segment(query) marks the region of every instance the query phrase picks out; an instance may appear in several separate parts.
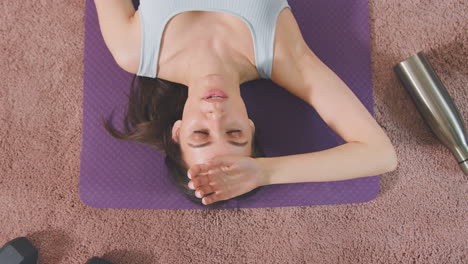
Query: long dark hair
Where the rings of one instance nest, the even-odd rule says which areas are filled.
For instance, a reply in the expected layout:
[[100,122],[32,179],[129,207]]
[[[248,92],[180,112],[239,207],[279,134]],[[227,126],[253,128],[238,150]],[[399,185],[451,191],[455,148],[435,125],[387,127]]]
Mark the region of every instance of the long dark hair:
[[[115,129],[112,125],[111,119],[106,120],[101,116],[101,122],[106,131],[112,136],[118,139],[135,142],[147,145],[158,151],[165,153],[165,163],[171,175],[171,180],[189,200],[199,205],[203,205],[200,198],[197,198],[194,194],[194,190],[189,189],[187,185],[190,180],[187,176],[188,167],[182,158],[180,145],[176,142],[172,140],[172,126],[177,120],[181,120],[184,106],[188,96],[188,87],[182,84],[169,81],[158,78],[152,78],[135,75],[133,77],[130,89],[130,93],[126,94],[128,98],[128,104],[127,109],[124,115],[124,131],[121,132]],[[257,128],[252,141],[252,157],[264,157],[264,153],[258,143],[258,130]],[[237,200],[246,198],[257,192],[262,187],[259,187],[251,191],[233,199]],[[207,206],[219,207],[228,201],[219,201]],[[138,79],[138,85],[135,85],[135,79]]]

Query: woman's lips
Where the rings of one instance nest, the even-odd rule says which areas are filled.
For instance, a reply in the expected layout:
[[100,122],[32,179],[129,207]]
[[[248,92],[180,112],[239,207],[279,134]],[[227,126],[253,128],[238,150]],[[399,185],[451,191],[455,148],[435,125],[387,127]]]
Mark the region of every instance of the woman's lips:
[[221,98],[215,98],[218,99],[227,99],[227,95],[221,90],[215,89],[213,89],[209,91],[203,96],[202,100],[203,99],[209,99],[209,97],[214,96],[223,97]]
[[208,102],[210,103],[214,103],[223,102],[227,100],[227,98],[204,98],[203,100]]

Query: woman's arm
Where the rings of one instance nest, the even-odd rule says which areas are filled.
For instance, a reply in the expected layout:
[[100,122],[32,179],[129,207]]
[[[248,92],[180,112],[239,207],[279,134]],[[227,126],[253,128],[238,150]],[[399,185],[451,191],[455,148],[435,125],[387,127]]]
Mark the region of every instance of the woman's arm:
[[345,144],[332,148],[316,152],[278,157],[256,159],[259,163],[263,171],[263,185],[290,183],[311,182],[337,181],[370,176],[374,176],[395,170],[397,164],[395,155],[387,148],[379,148],[359,142],[350,142]]
[[139,55],[140,48],[139,45],[139,30],[137,22],[134,16],[136,12],[131,0],[94,0],[98,16],[99,23],[102,35],[106,45],[117,63],[126,70],[129,59],[135,60],[134,56],[132,52]]
[[283,64],[278,64],[275,82],[311,105],[328,125],[333,130],[348,143],[329,149],[305,154],[268,158],[259,158],[260,165],[265,172],[264,185],[273,184],[303,182],[338,181],[381,174],[394,170],[397,165],[397,156],[391,142],[385,132],[349,87],[309,49],[303,48],[301,54],[284,57]]
[[107,21],[113,22],[118,21],[122,21],[132,17],[136,10],[133,5],[132,0],[94,0],[100,21],[102,17]]
[[376,175],[387,172],[394,169],[396,165],[390,163],[394,158],[387,149],[376,149],[362,143],[352,142],[337,147],[318,152],[270,158],[254,158],[242,156],[218,156],[203,164],[196,164],[189,168],[187,176],[191,179],[188,184],[189,188],[194,190],[197,197],[201,198],[207,194],[214,193],[202,199],[204,204],[210,204],[217,201],[230,199],[248,192],[260,186],[272,184],[336,181]]
[[[335,181],[376,175],[396,169],[397,163],[397,156],[390,140],[386,134],[352,90],[325,64],[314,54],[302,37],[297,23],[291,14],[291,19],[284,20],[284,27],[279,27],[280,35],[288,30],[290,36],[277,46],[277,55],[272,74],[272,80],[276,83],[312,106],[331,129],[344,139],[347,143],[333,148],[317,152],[280,157],[258,159],[266,173],[265,184],[270,184],[300,182]],[[287,39],[295,39],[289,43]]]
[[370,113],[347,85],[310,50],[295,58],[296,66],[284,67],[280,82],[282,86],[314,107],[321,117],[328,125],[333,130],[344,139],[347,143],[330,149],[304,154],[270,158],[260,158],[259,162],[265,171],[265,184],[271,184],[301,182],[336,181],[376,175],[394,170],[398,163],[396,153],[389,138]]

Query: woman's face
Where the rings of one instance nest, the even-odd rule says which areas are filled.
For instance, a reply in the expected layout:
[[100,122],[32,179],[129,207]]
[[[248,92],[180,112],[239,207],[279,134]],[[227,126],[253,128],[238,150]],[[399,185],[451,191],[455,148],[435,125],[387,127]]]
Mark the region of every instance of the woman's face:
[[204,163],[214,157],[222,155],[230,155],[251,156],[252,150],[252,141],[255,128],[253,123],[248,117],[245,105],[240,95],[229,95],[228,98],[220,99],[203,99],[203,96],[189,96],[185,104],[182,119],[175,122],[172,131],[172,136],[173,140],[179,143],[182,153],[182,157],[186,164],[190,167],[196,164]]

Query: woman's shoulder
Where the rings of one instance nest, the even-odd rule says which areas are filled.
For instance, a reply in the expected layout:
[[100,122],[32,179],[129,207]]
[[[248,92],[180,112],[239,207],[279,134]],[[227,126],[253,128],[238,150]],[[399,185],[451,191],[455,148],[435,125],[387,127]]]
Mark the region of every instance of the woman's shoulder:
[[[284,78],[294,79],[298,76],[300,58],[309,47],[303,38],[300,28],[290,8],[285,8],[279,15],[277,22],[274,46],[274,53],[272,69],[272,81],[280,85],[285,82]],[[295,72],[298,74],[290,75]]]
[[111,53],[115,61],[123,68],[130,71],[135,71],[135,62],[139,57],[138,49],[136,50],[140,45],[140,30],[139,11],[135,9],[131,1],[115,1],[115,3],[110,3],[104,0],[95,0],[96,10],[98,18],[99,26],[102,36],[108,49]]
[[135,75],[138,71],[140,61],[140,57],[141,41],[141,23],[140,19],[139,10],[136,10],[135,14],[131,17],[130,22],[130,28],[126,32],[126,37],[122,41],[121,45],[125,47],[121,50],[119,66],[126,71]]

